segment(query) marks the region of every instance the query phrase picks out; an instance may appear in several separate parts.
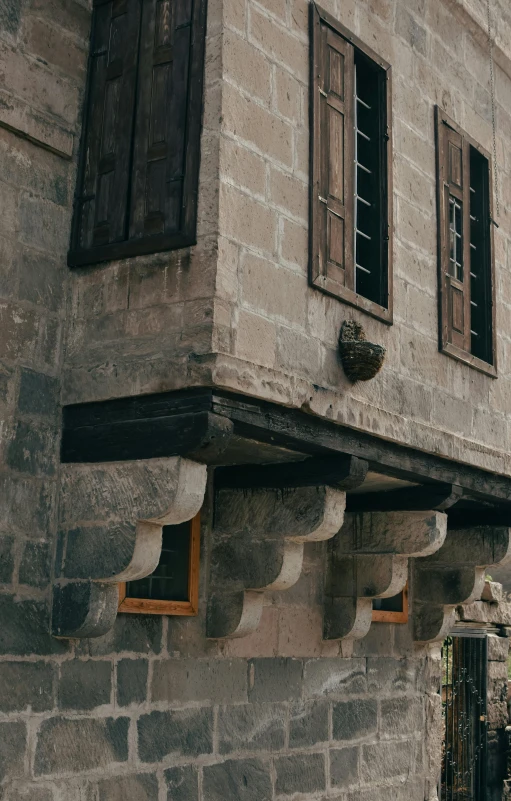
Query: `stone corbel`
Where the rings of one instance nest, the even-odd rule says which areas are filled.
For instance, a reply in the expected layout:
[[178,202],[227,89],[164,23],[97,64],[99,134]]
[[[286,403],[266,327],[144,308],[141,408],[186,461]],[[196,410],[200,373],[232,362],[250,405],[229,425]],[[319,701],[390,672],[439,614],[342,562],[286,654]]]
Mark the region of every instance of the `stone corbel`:
[[298,581],[302,570],[304,543],[327,540],[334,536],[343,523],[346,496],[344,491],[328,486],[307,486],[281,490],[272,488],[245,489],[223,488],[216,493],[207,628],[209,638],[242,637],[254,631],[258,626],[262,612],[265,591],[286,590]]
[[457,605],[467,604],[480,599],[484,589],[486,568],[490,565],[501,564],[511,559],[511,548],[510,531],[508,527],[477,526],[473,528],[449,530],[443,546],[434,554],[423,559],[414,560],[412,571],[412,583],[414,640],[421,642],[431,642],[443,640],[454,624],[455,610]]
[[105,633],[114,625],[118,604],[118,582],[140,579],[154,571],[160,559],[163,526],[182,523],[194,517],[202,506],[206,487],[207,470],[206,466],[181,457],[172,457],[139,461],[85,464],[67,464],[61,466],[60,522],[53,594],[52,631],[55,636],[67,638],[96,637]]
[[329,554],[324,616],[324,639],[361,638],[368,633],[372,618],[372,599],[394,596],[405,587],[408,577],[408,560],[413,557],[431,555],[441,547],[445,539],[447,527],[447,515],[436,511],[392,511],[388,512],[363,512],[346,515],[344,526],[329,544]]

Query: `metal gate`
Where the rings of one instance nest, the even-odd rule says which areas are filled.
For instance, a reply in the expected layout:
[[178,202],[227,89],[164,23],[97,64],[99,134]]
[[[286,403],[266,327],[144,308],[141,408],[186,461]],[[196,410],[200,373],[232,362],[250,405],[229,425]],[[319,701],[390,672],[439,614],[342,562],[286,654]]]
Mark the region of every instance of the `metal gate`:
[[442,651],[442,698],[445,730],[444,735],[440,795],[441,801],[485,801],[486,796],[487,694],[487,637],[453,633],[444,643]]

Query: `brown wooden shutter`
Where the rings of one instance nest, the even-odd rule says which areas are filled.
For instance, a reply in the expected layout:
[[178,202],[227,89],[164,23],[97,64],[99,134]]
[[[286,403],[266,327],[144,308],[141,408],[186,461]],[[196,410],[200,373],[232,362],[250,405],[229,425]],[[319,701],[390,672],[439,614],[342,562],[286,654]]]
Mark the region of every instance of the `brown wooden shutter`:
[[88,96],[89,102],[83,146],[84,171],[80,194],[77,198],[76,238],[78,249],[84,249],[120,241],[125,239],[129,181],[129,167],[135,95],[140,17],[140,0],[95,0]]
[[314,22],[313,39],[313,137],[313,179],[311,185],[311,274],[312,283],[330,293],[341,297],[343,288],[354,290],[354,243],[353,220],[354,196],[354,138],[353,115],[354,89],[354,50],[352,45],[329,27],[320,23],[319,18]]
[[132,183],[133,188],[130,221],[130,239],[160,234],[175,234],[181,231],[184,200],[185,163],[187,140],[187,120],[193,0],[152,0],[144,5],[142,30]]
[[[437,108],[438,183],[439,213],[439,281],[441,297],[441,338],[443,347],[449,344],[469,353],[471,344],[470,333],[470,169],[469,146],[462,135],[452,127],[441,112]],[[450,259],[451,251],[450,212],[451,198],[462,205],[461,219],[463,272],[462,277],[454,275]]]

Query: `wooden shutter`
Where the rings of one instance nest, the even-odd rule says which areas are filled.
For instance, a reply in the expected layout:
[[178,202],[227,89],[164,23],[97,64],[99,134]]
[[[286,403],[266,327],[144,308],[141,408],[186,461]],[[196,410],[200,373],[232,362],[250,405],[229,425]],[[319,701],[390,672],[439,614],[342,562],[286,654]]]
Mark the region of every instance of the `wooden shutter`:
[[162,234],[175,234],[181,231],[184,200],[185,163],[187,142],[187,120],[192,30],[192,0],[153,0],[145,4],[142,30],[132,183],[133,187],[130,224],[130,239]]
[[334,295],[343,296],[343,288],[354,290],[354,242],[353,219],[354,195],[354,138],[353,115],[354,89],[354,50],[351,44],[317,18],[313,24],[313,79],[311,83],[314,94],[313,100],[311,210],[311,279],[313,284]]
[[78,250],[121,241],[125,238],[128,200],[130,152],[135,95],[140,17],[140,0],[96,0],[94,9],[88,96],[89,100],[83,146],[83,177],[80,193],[77,197],[75,242]]
[[[438,222],[439,236],[439,278],[441,318],[441,346],[452,345],[468,353],[471,345],[470,332],[470,169],[469,146],[463,136],[437,108],[438,185],[438,194],[439,216]],[[451,250],[450,211],[451,198],[461,203],[463,274],[461,278],[451,274],[450,259]]]

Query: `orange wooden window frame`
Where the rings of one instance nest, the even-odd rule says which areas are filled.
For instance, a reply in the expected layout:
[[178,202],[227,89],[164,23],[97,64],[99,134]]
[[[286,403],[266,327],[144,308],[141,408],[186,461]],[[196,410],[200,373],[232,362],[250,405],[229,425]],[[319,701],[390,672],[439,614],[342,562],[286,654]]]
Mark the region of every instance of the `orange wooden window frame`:
[[190,522],[190,536],[191,534],[188,578],[189,600],[187,601],[158,600],[127,597],[126,592],[126,583],[119,583],[119,602],[118,611],[125,613],[171,615],[194,616],[198,615],[199,593],[200,531],[200,512]]
[[380,610],[372,609],[372,621],[375,622],[398,623],[407,623],[409,618],[408,603],[408,585],[407,583],[402,592],[403,596],[403,609],[401,612]]

